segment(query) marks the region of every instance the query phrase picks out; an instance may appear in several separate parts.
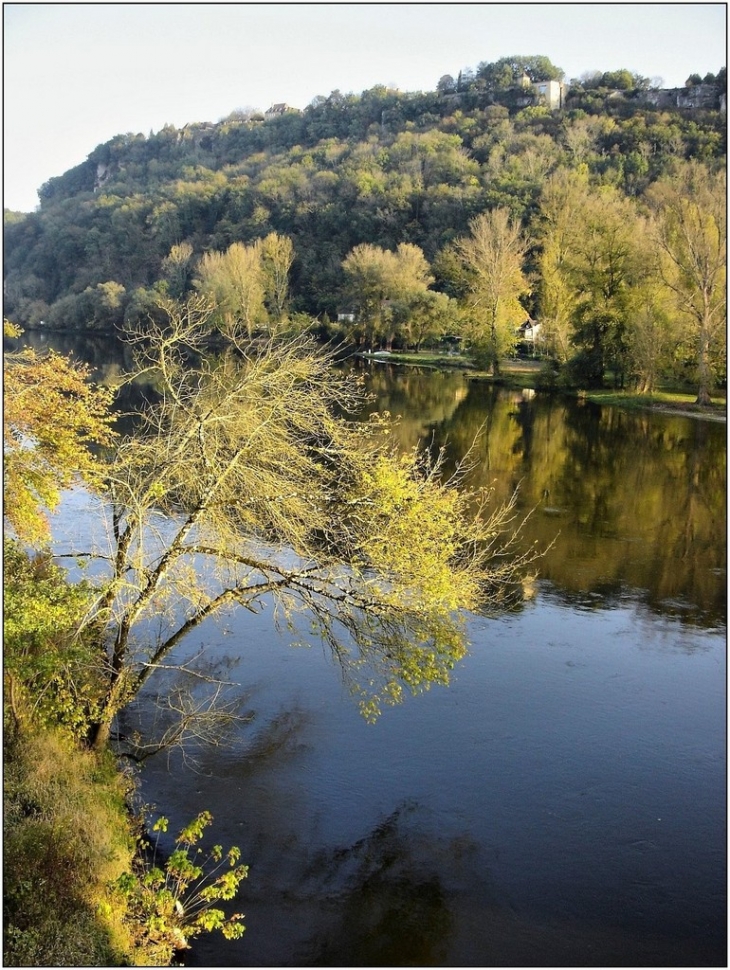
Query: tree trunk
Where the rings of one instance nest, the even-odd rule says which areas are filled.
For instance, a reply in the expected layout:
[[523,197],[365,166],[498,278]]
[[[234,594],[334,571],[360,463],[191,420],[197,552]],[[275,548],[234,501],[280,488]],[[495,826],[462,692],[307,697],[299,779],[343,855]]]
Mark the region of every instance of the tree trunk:
[[108,743],[113,717],[107,719],[105,716],[104,719],[92,725],[89,731],[88,740],[89,747],[96,752],[100,752],[105,749]]
[[709,332],[705,321],[702,322],[699,337],[698,358],[699,386],[696,404],[703,406],[709,406],[711,402],[710,390],[712,381],[709,360]]
[[88,745],[97,752],[104,750],[108,742],[112,724],[117,713],[123,705],[122,701],[127,685],[127,679],[122,672],[114,675],[106,695],[101,712],[97,721],[90,726],[88,737]]

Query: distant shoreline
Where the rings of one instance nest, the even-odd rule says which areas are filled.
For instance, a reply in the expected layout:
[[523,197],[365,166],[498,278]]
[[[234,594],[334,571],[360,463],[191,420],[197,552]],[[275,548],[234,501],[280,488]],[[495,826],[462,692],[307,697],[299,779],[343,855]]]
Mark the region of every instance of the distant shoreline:
[[[542,361],[531,359],[507,359],[502,362],[502,375],[498,377],[478,370],[464,357],[425,353],[420,361],[417,353],[393,351],[358,351],[355,356],[368,360],[407,366],[415,366],[433,370],[461,370],[466,378],[500,383],[512,387],[533,386],[535,377],[541,369]],[[560,388],[557,393],[572,397],[583,397],[598,404],[604,404],[631,410],[648,410],[656,413],[726,423],[728,415],[724,409],[724,395],[718,399],[723,402],[706,409],[689,401],[657,401],[653,395],[644,395],[623,391],[586,391]],[[548,389],[534,388],[550,394]]]

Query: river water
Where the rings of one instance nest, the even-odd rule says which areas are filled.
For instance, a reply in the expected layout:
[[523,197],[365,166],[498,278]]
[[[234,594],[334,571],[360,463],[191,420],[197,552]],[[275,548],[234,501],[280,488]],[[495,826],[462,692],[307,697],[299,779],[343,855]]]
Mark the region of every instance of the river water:
[[[445,444],[453,463],[471,446],[470,484],[493,484],[498,499],[520,486],[520,509],[531,510],[524,541],[550,547],[539,565],[540,575],[521,609],[497,618],[469,617],[470,653],[454,670],[452,682],[386,710],[374,725],[363,722],[332,657],[320,645],[292,646],[292,633],[278,632],[269,614],[240,611],[200,629],[179,648],[179,662],[199,651],[239,689],[245,716],[224,747],[193,747],[147,763],[141,775],[141,796],[170,818],[173,831],[204,808],[213,812],[213,840],[238,846],[251,871],[235,907],[246,914],[246,934],[235,943],[209,936],[196,942],[184,962],[194,966],[726,966],[725,664],[726,658],[726,436],[724,425],[648,412],[636,413],[493,387],[454,373],[423,373],[373,363],[362,368],[375,408],[402,415],[397,434],[401,446]],[[68,497],[58,520],[68,531],[86,529],[87,500],[79,493]],[[127,716],[126,729],[157,718],[152,695]]]

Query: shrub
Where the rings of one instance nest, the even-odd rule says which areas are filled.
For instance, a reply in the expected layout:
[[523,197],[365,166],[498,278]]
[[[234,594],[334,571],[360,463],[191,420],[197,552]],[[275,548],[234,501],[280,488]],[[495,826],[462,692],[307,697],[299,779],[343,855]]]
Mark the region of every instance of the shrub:
[[[150,844],[144,840],[133,871],[124,873],[114,884],[114,891],[125,901],[129,920],[133,921],[142,940],[169,953],[189,947],[188,941],[201,933],[220,930],[227,939],[238,939],[243,933],[242,914],[236,913],[228,916],[213,903],[234,899],[241,881],[248,875],[248,866],[238,865],[240,850],[234,846],[225,854],[220,845],[215,845],[206,852],[198,845],[212,818],[209,812],[202,812],[176,836],[173,852],[159,865],[157,845],[149,858]],[[167,831],[168,820],[161,816],[151,829],[158,834]]]
[[4,966],[96,966],[121,965],[130,961],[130,939],[122,921],[124,908],[112,905],[107,886],[131,866],[134,842],[125,803],[129,780],[118,774],[110,757],[100,758],[70,742],[63,732],[48,730],[20,735],[6,732],[4,794]]
[[38,726],[60,727],[78,740],[84,736],[88,722],[103,691],[100,650],[92,640],[93,630],[88,630],[82,638],[74,633],[93,590],[86,582],[72,584],[67,581],[65,571],[54,565],[49,552],[29,556],[17,541],[6,540],[4,546],[4,671],[7,708],[17,722],[30,719]]

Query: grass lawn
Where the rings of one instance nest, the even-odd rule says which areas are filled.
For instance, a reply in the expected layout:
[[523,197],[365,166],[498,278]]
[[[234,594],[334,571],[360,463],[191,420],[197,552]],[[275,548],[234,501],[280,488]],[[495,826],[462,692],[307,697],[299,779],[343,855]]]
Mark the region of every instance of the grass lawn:
[[650,394],[643,394],[622,390],[601,390],[585,392],[585,397],[591,401],[619,406],[626,408],[649,408],[723,418],[726,414],[726,392],[718,392],[713,396],[712,403],[708,408],[696,404],[696,392],[664,390],[656,391]]

